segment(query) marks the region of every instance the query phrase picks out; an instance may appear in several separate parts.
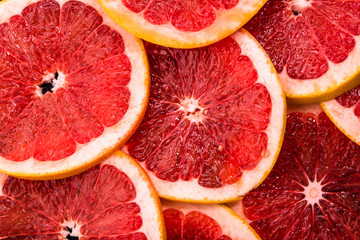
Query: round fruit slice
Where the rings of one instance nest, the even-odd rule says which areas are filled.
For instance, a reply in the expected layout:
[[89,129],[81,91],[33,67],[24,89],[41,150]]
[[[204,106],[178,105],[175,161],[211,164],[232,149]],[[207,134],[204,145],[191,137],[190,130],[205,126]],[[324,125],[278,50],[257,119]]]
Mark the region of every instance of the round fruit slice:
[[162,201],[162,205],[166,228],[167,239],[170,240],[196,239],[219,240],[243,240],[260,239],[254,230],[242,219],[234,212],[226,206],[220,205],[205,205]]
[[128,139],[140,122],[145,111],[148,99],[149,87],[149,76],[146,55],[141,42],[121,28],[110,19],[95,0],[76,1],[34,0],[24,1],[20,0],[0,1],[0,170],[10,175],[31,179],[45,179],[65,177],[87,169],[95,165],[113,152]]
[[103,163],[80,174],[69,178],[58,180],[39,181],[23,180],[11,177],[0,173],[0,238],[13,239],[119,239],[134,239],[138,240],[153,239],[165,239],[165,229],[159,199],[153,186],[145,172],[135,161],[125,154],[119,151]]
[[313,106],[309,105],[298,108],[290,110],[287,119],[287,126],[282,149],[275,166],[270,174],[258,188],[245,195],[242,201],[230,207],[245,218],[257,232],[263,240],[274,239],[359,239],[360,219],[360,147],[341,133],[322,110],[319,105]]
[[230,35],[246,23],[264,4],[266,0],[197,0],[103,0],[99,0],[105,10],[120,26],[137,36],[147,41],[164,46],[178,48],[191,48],[205,46],[220,40]]
[[328,116],[337,127],[347,136],[356,143],[360,145],[360,85],[346,93],[332,100],[322,103],[321,106]]
[[295,103],[312,103],[330,100],[353,88],[359,84],[360,76],[360,1],[336,0],[323,1],[311,0],[269,0],[259,12],[245,27],[258,40],[270,57],[279,75],[289,101]]
[[151,84],[149,105],[143,121],[136,132],[125,146],[124,150],[139,161],[151,177],[161,197],[183,201],[222,202],[237,199],[261,183],[273,166],[281,146],[285,124],[285,101],[283,92],[275,70],[267,56],[258,43],[244,29],[230,37],[207,47],[188,50],[166,48],[148,43],[144,45],[149,57],[152,86]]

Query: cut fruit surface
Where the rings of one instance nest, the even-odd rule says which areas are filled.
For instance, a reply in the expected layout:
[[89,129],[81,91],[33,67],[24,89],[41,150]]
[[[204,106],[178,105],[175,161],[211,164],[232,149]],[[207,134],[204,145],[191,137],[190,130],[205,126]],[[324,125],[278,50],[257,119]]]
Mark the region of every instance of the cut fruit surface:
[[99,0],[103,7],[114,20],[121,26],[138,37],[150,42],[164,46],[178,48],[191,48],[205,46],[220,40],[230,35],[242,26],[262,7],[266,0],[202,0],[198,1],[190,0],[142,0],[138,1],[128,0]]
[[263,240],[274,239],[359,239],[360,219],[360,146],[353,142],[340,132],[318,105],[307,105],[299,107],[289,107],[286,130],[282,149],[278,159],[272,171],[266,179],[260,186],[244,196],[243,200],[229,206],[247,220]]
[[337,127],[348,137],[359,145],[360,145],[360,85],[346,93],[332,100],[322,103],[321,106],[328,116]]
[[186,201],[211,202],[222,202],[237,199],[260,183],[270,171],[277,157],[282,141],[285,119],[285,101],[281,86],[275,71],[269,59],[258,43],[244,29],[215,44],[203,48],[187,50],[166,48],[149,43],[145,44],[149,59],[152,85],[151,85],[149,105],[143,121],[136,132],[124,147],[125,151],[138,160],[150,175],[161,197]]
[[341,0],[337,1],[299,0],[269,0],[254,18],[253,18],[244,26],[261,44],[271,59],[278,73],[289,101],[295,103],[312,103],[330,100],[353,88],[360,83],[360,1]]
[[242,219],[234,212],[225,206],[221,205],[206,205],[183,203],[166,201],[162,201],[162,207],[165,221],[167,237],[168,240],[181,240],[196,239],[219,240],[245,240],[260,239],[254,230]]
[[82,240],[97,239],[134,239],[138,240],[153,239],[165,239],[165,229],[159,200],[155,190],[147,175],[135,161],[127,155],[119,151],[99,165],[75,176],[59,180],[37,181],[17,179],[0,173],[0,239],[78,239]]
[[142,42],[122,29],[108,17],[96,0],[75,1],[35,0],[26,1],[13,0],[0,2],[0,171],[13,176],[31,179],[46,179],[66,177],[85,170],[95,165],[113,152],[128,139],[141,121],[148,101],[149,87],[149,76],[147,59]]

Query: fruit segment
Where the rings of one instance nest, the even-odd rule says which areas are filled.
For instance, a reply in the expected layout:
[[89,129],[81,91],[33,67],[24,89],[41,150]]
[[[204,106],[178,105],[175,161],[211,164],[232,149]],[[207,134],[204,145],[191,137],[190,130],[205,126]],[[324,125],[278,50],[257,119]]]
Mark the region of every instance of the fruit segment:
[[328,100],[350,89],[356,85],[356,79],[359,74],[357,61],[359,63],[360,25],[358,14],[354,9],[360,8],[360,3],[356,1],[316,1],[296,0],[286,1],[270,0],[264,6],[244,27],[259,41],[269,55],[280,77],[286,94],[290,102],[301,103],[310,103]]
[[[144,44],[149,58],[152,85],[150,91],[150,100],[148,108],[142,123],[124,148],[132,156],[139,160],[148,171],[157,185],[160,195],[170,198],[178,193],[164,189],[156,182],[163,182],[165,189],[167,184],[181,184],[186,182],[202,191],[220,189],[230,185],[237,186],[242,179],[245,172],[257,171],[260,162],[271,155],[273,150],[269,148],[269,128],[274,114],[283,110],[278,108],[284,105],[275,105],[273,91],[262,79],[265,74],[268,81],[278,81],[265,73],[269,69],[261,69],[253,64],[256,58],[264,57],[263,51],[250,56],[248,52],[243,53],[238,39],[248,39],[248,35],[244,32],[204,48],[187,50],[167,48],[149,43]],[[275,128],[280,129],[276,134],[281,134],[281,122],[277,119]],[[185,194],[182,198],[192,199],[199,196]],[[277,98],[281,96],[281,88],[279,90]],[[279,86],[274,83],[273,88]]]
[[275,167],[263,183],[256,189],[245,195],[242,201],[231,205],[233,209],[246,218],[250,224],[259,234],[262,239],[359,239],[358,232],[353,230],[359,229],[359,213],[360,159],[360,147],[345,136],[340,132],[318,105],[314,106],[290,107],[287,119],[287,126],[283,146]]
[[[9,129],[5,128],[1,129],[2,156],[8,159],[18,161],[26,160],[32,157],[41,161],[62,159],[72,155],[75,151],[77,144],[84,144],[101,135],[106,127],[111,127],[120,121],[128,109],[130,96],[130,92],[126,85],[130,82],[131,64],[128,58],[124,53],[124,43],[121,35],[110,27],[102,23],[102,18],[96,9],[78,1],[67,2],[61,7],[58,2],[52,0],[35,2],[23,9],[20,15],[15,15],[7,22],[0,24],[0,50],[8,55],[1,61],[1,69],[4,69],[0,76],[2,89],[1,101],[5,114],[1,120]],[[16,129],[21,129],[21,121],[33,122],[32,114],[20,115],[35,99],[42,106],[33,109],[37,123],[32,131],[18,131],[11,136],[27,139],[28,146],[21,146],[21,141],[16,141],[19,148],[15,151],[6,150],[11,146],[15,145],[13,140],[9,141],[5,136]],[[12,74],[8,69],[11,64],[23,67],[15,68]],[[36,142],[36,149],[32,149],[33,142]],[[28,74],[31,70],[35,70],[35,74]]]
[[45,239],[50,236],[56,236],[60,238],[68,238],[95,239],[111,237],[118,239],[163,239],[162,226],[159,204],[152,186],[142,169],[131,159],[123,153],[117,153],[102,164],[73,177],[59,180],[37,181],[23,180],[0,174],[0,214],[1,218],[0,233],[0,238],[8,238]]

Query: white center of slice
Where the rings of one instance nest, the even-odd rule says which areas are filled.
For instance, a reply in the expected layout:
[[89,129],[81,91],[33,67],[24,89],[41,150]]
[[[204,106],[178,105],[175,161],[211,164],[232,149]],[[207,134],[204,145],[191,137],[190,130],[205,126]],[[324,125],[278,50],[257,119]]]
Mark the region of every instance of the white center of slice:
[[323,199],[322,194],[323,194],[322,187],[321,183],[316,181],[312,182],[309,182],[308,186],[304,186],[304,191],[305,199],[308,203],[309,204],[314,205],[315,203],[319,204],[319,200],[322,199]]
[[81,225],[78,224],[74,221],[66,221],[62,224],[63,228],[60,233],[64,238],[65,239],[70,236],[71,237],[78,237],[80,238],[82,236],[80,232]]
[[295,16],[296,15],[300,14],[304,9],[310,6],[311,6],[311,4],[309,0],[292,0],[290,4],[292,12],[293,12]]
[[56,92],[56,90],[64,86],[65,84],[65,76],[62,72],[58,71],[55,73],[50,73],[44,76],[40,86],[37,87],[36,94],[40,97],[42,97],[44,94],[41,92],[43,91],[41,85],[45,83],[51,83],[52,87],[51,90],[52,92]]
[[189,98],[186,98],[181,101],[178,105],[180,108],[180,110],[184,112],[186,116],[184,117],[186,118],[193,122],[202,122],[205,117],[207,110],[203,108],[199,105],[198,99],[194,99],[193,97]]

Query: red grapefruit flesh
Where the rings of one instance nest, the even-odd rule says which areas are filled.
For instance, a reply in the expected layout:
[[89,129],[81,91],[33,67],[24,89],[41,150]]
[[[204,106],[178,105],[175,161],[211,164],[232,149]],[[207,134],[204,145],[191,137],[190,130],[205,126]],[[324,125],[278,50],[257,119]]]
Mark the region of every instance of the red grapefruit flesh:
[[236,212],[245,217],[250,224],[264,240],[269,239],[359,239],[360,217],[360,147],[341,133],[322,110],[319,105],[314,106],[308,105],[291,109],[288,114],[286,130],[282,149],[276,164],[270,174],[262,184],[256,189],[244,196],[243,200],[231,206]]
[[247,31],[241,31],[211,46],[191,50],[171,49],[147,43],[146,48],[149,57],[152,82],[148,109],[141,126],[128,142],[124,149],[141,163],[150,175],[162,197],[185,201],[220,202],[238,198],[261,182],[270,170],[276,158],[282,141],[285,107],[283,93],[276,74],[266,55]]
[[360,73],[360,17],[359,13],[360,1],[345,1],[289,0],[269,0],[255,17],[244,26],[260,43],[269,55],[279,75],[289,101],[297,103],[308,103],[329,100],[351,89],[359,83]]
[[241,218],[228,208],[222,205],[208,205],[190,204],[162,201],[162,205],[166,228],[167,238],[169,240],[185,240],[196,239],[219,240],[241,240],[260,239],[254,230]]
[[13,1],[0,2],[0,125],[0,170],[10,175],[26,178],[55,178],[67,176],[91,167],[115,150],[122,142],[126,141],[141,119],[147,103],[148,89],[148,71],[145,53],[141,42],[115,24],[106,14],[95,0],[77,1],[33,0],[26,1]]
[[193,48],[208,45],[229,36],[246,23],[263,5],[266,1],[262,0],[258,1],[234,0],[135,0],[101,0],[99,1],[111,17],[122,27],[137,36],[147,41],[164,46],[180,48]]
[[359,122],[360,116],[360,85],[346,93],[332,100],[322,103],[321,105],[324,110],[329,117],[338,128],[347,136],[356,143],[360,145],[360,120]]
[[0,173],[0,239],[81,239],[85,240],[96,239],[121,239],[126,240],[164,239],[164,227],[159,200],[153,187],[146,174],[135,161],[123,153],[118,152],[101,164],[73,177],[59,180],[40,181],[22,180]]

